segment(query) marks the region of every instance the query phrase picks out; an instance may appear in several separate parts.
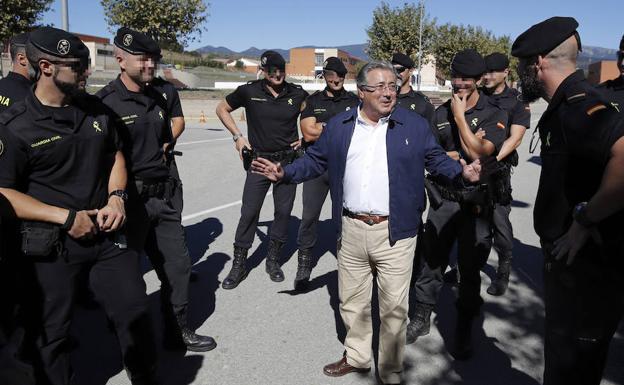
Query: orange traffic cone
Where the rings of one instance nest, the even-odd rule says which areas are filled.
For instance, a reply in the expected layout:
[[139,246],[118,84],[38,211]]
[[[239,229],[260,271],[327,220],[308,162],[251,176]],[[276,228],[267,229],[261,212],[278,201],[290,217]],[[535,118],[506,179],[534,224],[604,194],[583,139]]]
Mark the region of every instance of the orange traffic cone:
[[199,123],[206,123],[207,121],[206,117],[202,109],[199,119]]

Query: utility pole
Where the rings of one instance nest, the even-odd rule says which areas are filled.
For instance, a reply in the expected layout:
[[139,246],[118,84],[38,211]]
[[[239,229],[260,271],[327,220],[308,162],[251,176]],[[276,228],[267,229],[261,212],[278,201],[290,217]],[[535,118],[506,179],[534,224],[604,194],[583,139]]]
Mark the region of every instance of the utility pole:
[[422,64],[422,46],[423,20],[424,0],[421,0],[419,4],[420,9],[419,28],[419,40],[418,63],[418,69],[417,86],[417,90],[420,91],[422,78],[421,74]]
[[61,4],[62,22],[62,29],[66,31],[69,31],[68,22],[68,0],[61,0]]

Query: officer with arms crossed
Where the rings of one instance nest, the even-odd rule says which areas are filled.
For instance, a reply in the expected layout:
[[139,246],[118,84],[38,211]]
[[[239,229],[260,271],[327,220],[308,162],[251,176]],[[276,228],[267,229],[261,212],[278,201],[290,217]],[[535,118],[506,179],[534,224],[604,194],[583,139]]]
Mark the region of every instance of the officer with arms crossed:
[[24,33],[13,36],[9,41],[9,50],[11,57],[12,65],[12,69],[6,77],[0,79],[0,114],[12,104],[25,98],[32,84],[33,71],[27,59],[25,49],[28,38],[28,33]]
[[164,92],[151,85],[161,51],[156,42],[145,34],[123,27],[118,30],[114,40],[116,57],[121,69],[121,75],[97,93],[98,97],[114,111],[121,126],[120,131],[129,168],[129,221],[126,227],[129,246],[139,252],[144,250],[152,263],[161,282],[161,309],[164,319],[164,345],[170,349],[185,348],[191,351],[208,351],[215,348],[216,344],[213,338],[196,334],[188,324],[188,308],[190,261],[183,228],[181,223],[182,199],[181,183],[175,169],[175,176],[170,169],[170,152],[166,151],[176,139],[171,129],[171,112]]
[[488,294],[496,296],[504,295],[508,286],[511,267],[513,246],[513,230],[509,217],[511,210],[512,193],[511,182],[511,168],[518,165],[518,155],[516,150],[520,145],[526,131],[530,126],[530,106],[522,101],[522,96],[518,91],[507,86],[506,80],[509,73],[509,60],[505,54],[499,53],[492,53],[484,58],[487,70],[483,77],[484,93],[489,96],[491,100],[508,113],[508,128],[507,137],[496,157],[497,162],[501,162],[501,177],[497,179],[496,189],[500,190],[501,200],[495,204],[492,220],[493,226],[493,246],[499,257],[498,267],[495,278],[487,289]]
[[[311,95],[306,99],[305,107],[300,116],[300,123],[304,141],[304,148],[309,147],[318,139],[329,119],[341,112],[348,111],[359,104],[359,98],[354,94],[345,90],[343,86],[347,70],[341,60],[336,57],[328,57],[324,63],[323,76],[326,82],[326,88]],[[303,207],[301,223],[299,228],[298,239],[299,252],[298,257],[298,268],[295,280],[295,289],[299,290],[304,288],[308,281],[312,270],[311,261],[312,250],[317,240],[317,226],[321,210],[329,191],[328,173],[324,174],[317,178],[303,183]]]
[[392,64],[401,78],[401,87],[397,96],[397,105],[417,113],[426,119],[431,125],[433,122],[434,114],[435,110],[428,97],[418,91],[413,90],[411,86],[411,80],[414,70],[414,62],[409,56],[402,53],[395,53],[392,57]]
[[524,101],[531,102],[543,97],[549,104],[538,124],[541,149],[542,167],[534,210],[534,226],[541,242],[544,258],[545,345],[544,385],[600,385],[610,343],[624,312],[624,258],[624,237],[621,230],[624,216],[624,120],[608,99],[586,81],[582,70],[576,70],[578,52],[581,48],[577,21],[570,17],[553,17],[530,27],[517,38],[512,46],[512,55],[519,58],[519,71]]
[[[478,185],[468,185],[462,188],[451,186],[438,178],[429,177],[428,192],[431,204],[422,238],[422,270],[415,283],[416,309],[407,331],[407,343],[413,343],[418,336],[429,334],[431,313],[443,283],[442,276],[448,264],[449,256],[454,240],[458,241],[458,264],[461,277],[456,305],[458,312],[455,341],[453,353],[457,359],[468,359],[471,354],[471,332],[473,320],[478,314],[483,301],[480,295],[480,270],[487,261],[492,241],[491,233],[493,204],[490,198],[491,181],[484,180]],[[473,49],[457,52],[451,64],[451,80],[454,91],[451,100],[436,109],[435,121],[439,143],[452,158],[475,160],[497,154],[505,140],[507,114],[477,89],[477,84],[486,69],[484,59]],[[485,130],[485,138],[479,138],[476,134],[479,128]]]
[[89,63],[88,48],[75,35],[50,27],[43,27],[31,33],[26,49],[28,59],[37,72],[37,84],[24,101],[11,107],[0,117],[0,192],[10,201],[22,223],[22,252],[33,273],[31,292],[33,296],[27,303],[30,328],[38,347],[37,367],[42,366],[37,383],[68,384],[72,378],[68,339],[79,274],[88,273],[90,285],[115,328],[122,352],[124,365],[133,384],[154,384],[155,351],[146,295],[137,254],[117,245],[117,231],[125,221],[124,203],[127,173],[114,123],[106,106],[84,92]]
[[[285,165],[291,163],[297,156],[296,150],[300,145],[297,128],[297,120],[308,95],[300,86],[285,81],[285,60],[278,53],[266,51],[261,57],[261,65],[264,78],[240,86],[216,107],[216,114],[227,129],[232,133],[236,148],[242,160],[243,155],[252,151],[255,155],[246,155],[249,163],[251,157],[260,156]],[[234,258],[231,271],[222,283],[223,289],[234,289],[248,274],[246,263],[247,253],[252,244],[264,199],[272,182],[262,176],[248,172],[246,177],[242,200],[241,215],[236,232],[234,246]],[[288,223],[296,192],[296,186],[282,183],[273,183],[273,195],[275,210],[274,219],[270,231],[270,241],[266,259],[266,271],[273,282],[280,282],[285,279],[279,263],[279,255],[288,235]],[[240,107],[245,107],[248,124],[249,141],[244,137],[230,113]]]

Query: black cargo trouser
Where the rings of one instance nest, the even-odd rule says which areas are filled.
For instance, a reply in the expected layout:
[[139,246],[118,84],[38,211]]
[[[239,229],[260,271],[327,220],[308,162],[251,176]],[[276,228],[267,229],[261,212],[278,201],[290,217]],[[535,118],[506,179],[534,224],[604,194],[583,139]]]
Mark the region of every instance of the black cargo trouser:
[[38,374],[38,384],[66,385],[70,383],[72,376],[68,338],[75,301],[76,290],[81,288],[78,282],[80,274],[88,274],[88,281],[97,301],[101,304],[108,317],[113,323],[121,349],[123,363],[132,382],[138,384],[153,376],[156,363],[154,339],[149,311],[145,285],[141,273],[138,255],[131,250],[119,248],[112,240],[113,235],[105,235],[89,241],[78,241],[66,236],[63,242],[65,250],[61,256],[52,255],[48,257],[27,257],[32,275],[29,291],[29,301],[25,303],[29,334],[34,338],[37,349],[36,367],[43,372]]
[[310,249],[315,246],[317,239],[317,226],[322,208],[329,191],[329,177],[327,172],[317,178],[307,181],[303,183],[303,204],[302,217],[299,229],[297,242],[299,249]]
[[579,253],[571,266],[566,266],[566,258],[556,261],[551,253],[553,245],[542,242],[544,256],[545,320],[545,353],[544,385],[599,385],[608,355],[609,344],[616,330],[624,312],[624,248],[620,240],[619,245],[612,243],[608,246],[599,246],[590,241]]
[[140,198],[132,195],[129,203],[127,228],[128,245],[139,253],[143,250],[151,262],[161,283],[161,299],[164,306],[171,305],[174,312],[181,312],[188,306],[189,282],[191,262],[187,247],[184,229],[181,222],[181,216],[183,203],[182,186],[179,180],[171,178],[168,184],[168,191],[164,197],[158,197]]
[[449,263],[449,255],[455,240],[458,240],[458,266],[461,277],[457,302],[458,309],[472,313],[477,313],[483,301],[480,295],[480,271],[486,262],[490,251],[492,242],[491,229],[491,209],[482,209],[477,214],[473,205],[463,204],[443,199],[443,203],[437,210],[430,207],[422,236],[419,239],[419,249],[418,253],[421,259],[421,269],[415,284],[415,297],[417,302],[434,306],[443,283],[443,275]]
[[[248,172],[245,182],[242,199],[241,216],[236,230],[234,246],[249,249],[252,245],[259,218],[260,212],[266,195],[272,183],[269,179],[261,175]],[[288,223],[293,206],[296,193],[296,184],[287,184],[278,182],[273,184],[274,218],[269,234],[270,239],[275,241],[286,242],[288,235]]]

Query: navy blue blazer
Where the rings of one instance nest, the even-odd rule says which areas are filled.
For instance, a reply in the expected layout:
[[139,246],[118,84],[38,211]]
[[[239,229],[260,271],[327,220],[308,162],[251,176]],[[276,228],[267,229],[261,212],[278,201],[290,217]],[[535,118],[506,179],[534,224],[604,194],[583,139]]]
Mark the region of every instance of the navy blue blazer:
[[[451,159],[436,141],[426,120],[419,115],[397,106],[390,115],[386,139],[389,185],[389,219],[390,239],[394,241],[415,236],[421,224],[422,213],[424,209],[424,169],[436,176],[444,176],[450,179],[457,177],[462,171],[460,163]],[[313,145],[307,148],[305,155],[286,167],[283,181],[287,183],[299,183],[318,177],[328,170],[332,205],[332,217],[340,231],[343,199],[343,179],[345,171],[347,155],[358,113],[357,107],[331,118],[319,138]]]

